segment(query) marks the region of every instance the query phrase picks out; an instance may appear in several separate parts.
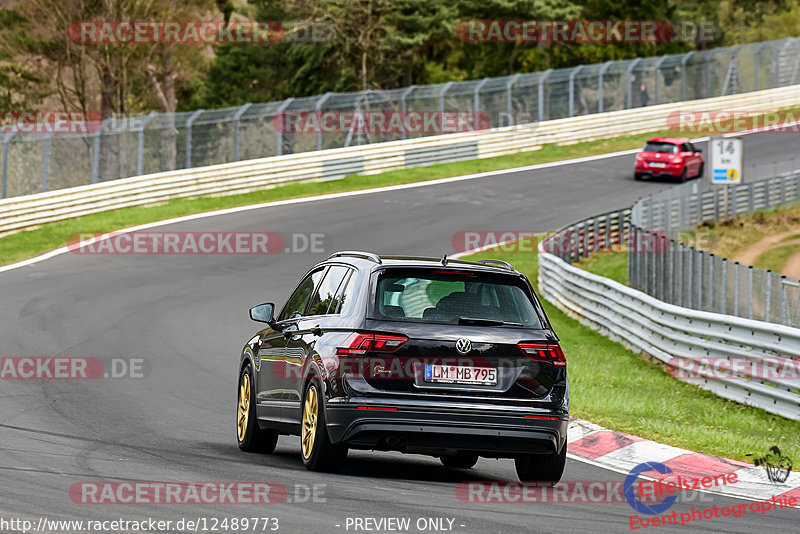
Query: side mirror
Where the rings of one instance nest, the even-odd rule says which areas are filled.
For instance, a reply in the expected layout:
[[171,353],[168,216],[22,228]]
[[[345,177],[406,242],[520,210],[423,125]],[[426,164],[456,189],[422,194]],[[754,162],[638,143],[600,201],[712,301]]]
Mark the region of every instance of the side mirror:
[[250,318],[254,321],[266,323],[274,328],[275,321],[274,318],[274,303],[265,303],[252,307],[249,312]]

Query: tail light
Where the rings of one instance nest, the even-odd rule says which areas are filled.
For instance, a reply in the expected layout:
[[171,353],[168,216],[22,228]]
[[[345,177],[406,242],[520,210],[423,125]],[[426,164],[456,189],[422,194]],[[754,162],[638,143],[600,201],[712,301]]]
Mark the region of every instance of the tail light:
[[533,343],[528,343],[522,342],[517,344],[527,358],[536,361],[546,361],[550,362],[557,367],[566,367],[566,362],[565,356],[559,344]]
[[337,354],[342,355],[363,355],[369,352],[373,352],[390,353],[395,351],[407,341],[408,337],[400,335],[377,334],[361,333],[354,333],[346,340],[344,345],[337,348]]

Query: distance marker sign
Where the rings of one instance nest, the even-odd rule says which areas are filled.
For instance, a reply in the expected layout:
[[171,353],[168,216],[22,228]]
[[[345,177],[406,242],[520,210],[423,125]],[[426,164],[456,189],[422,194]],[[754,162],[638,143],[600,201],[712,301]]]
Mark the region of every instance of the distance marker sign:
[[715,137],[710,140],[711,164],[711,182],[717,184],[740,184],[743,180],[743,142],[742,138],[731,138]]

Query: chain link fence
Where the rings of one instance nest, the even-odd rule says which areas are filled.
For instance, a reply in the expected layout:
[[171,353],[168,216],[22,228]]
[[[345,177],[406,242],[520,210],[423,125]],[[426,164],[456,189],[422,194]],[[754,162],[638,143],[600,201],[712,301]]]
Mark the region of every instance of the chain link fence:
[[800,171],[793,160],[750,168],[749,183],[725,188],[701,178],[641,199],[630,208],[595,216],[567,226],[547,238],[542,249],[571,264],[595,252],[628,251],[628,285],[662,301],[682,307],[764,321],[794,327],[800,327],[800,280],[775,272],[743,264],[693,247],[681,241],[704,240],[704,235],[694,232],[701,223],[718,221],[760,209],[772,209],[800,201]]
[[440,133],[436,131],[409,132],[406,128],[377,131],[355,125],[345,128],[287,131],[282,120],[287,114],[335,112],[357,114],[383,112],[402,116],[411,112],[469,112],[482,115],[493,128],[637,107],[736,94],[800,83],[800,37],[788,39],[656,57],[617,61],[501,77],[388,90],[339,93],[221,109],[162,114],[154,113],[133,119],[108,119],[92,133],[26,133],[5,128],[0,133],[2,145],[2,198],[18,196],[151,173],[287,154],[404,139]]
[[[685,307],[796,327],[800,327],[800,280],[771,271],[739,263],[695,248],[679,241],[687,241],[688,233],[680,240],[682,232],[693,232],[700,223],[715,221],[760,209],[770,209],[796,202],[800,197],[800,170],[796,170],[793,160],[782,164],[786,171],[769,178],[725,189],[704,180],[688,183],[645,198],[636,203],[631,209],[630,232],[647,235],[651,245],[636,253],[630,248],[628,269],[630,285],[663,301]],[[705,236],[695,233],[693,239],[702,240]]]

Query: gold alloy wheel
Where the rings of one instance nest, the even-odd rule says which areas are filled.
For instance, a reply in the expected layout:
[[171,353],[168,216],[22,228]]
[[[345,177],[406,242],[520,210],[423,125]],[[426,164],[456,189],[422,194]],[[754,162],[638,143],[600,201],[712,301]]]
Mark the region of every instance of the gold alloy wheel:
[[302,442],[302,452],[304,460],[310,458],[313,449],[317,424],[317,416],[318,404],[317,391],[315,386],[311,385],[306,395],[306,399],[304,405],[303,415],[302,434],[301,438]]
[[237,430],[238,438],[240,442],[244,441],[249,418],[250,394],[250,386],[249,373],[243,373],[239,391],[238,407]]

